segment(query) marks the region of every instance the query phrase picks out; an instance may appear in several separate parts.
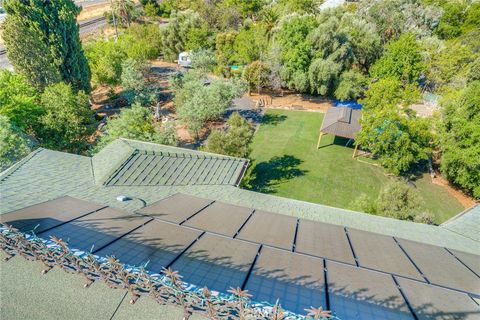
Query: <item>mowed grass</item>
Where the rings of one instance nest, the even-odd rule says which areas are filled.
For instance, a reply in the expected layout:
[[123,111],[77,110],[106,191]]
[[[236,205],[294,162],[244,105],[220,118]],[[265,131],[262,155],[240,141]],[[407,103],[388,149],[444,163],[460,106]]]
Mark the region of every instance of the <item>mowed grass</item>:
[[[376,198],[382,187],[389,182],[391,178],[387,176],[381,167],[352,159],[353,147],[345,147],[347,140],[327,135],[323,136],[320,150],[316,148],[317,140],[323,114],[310,112],[275,110],[268,110],[265,115],[264,120],[254,138],[252,145],[252,152],[253,166],[250,170],[252,177],[251,186],[253,190],[285,197],[337,207],[351,209],[356,198],[363,193],[372,198]],[[435,215],[435,223],[440,223],[463,210],[462,205],[442,187],[431,183],[427,174],[415,182],[418,191],[423,201],[423,209]]]

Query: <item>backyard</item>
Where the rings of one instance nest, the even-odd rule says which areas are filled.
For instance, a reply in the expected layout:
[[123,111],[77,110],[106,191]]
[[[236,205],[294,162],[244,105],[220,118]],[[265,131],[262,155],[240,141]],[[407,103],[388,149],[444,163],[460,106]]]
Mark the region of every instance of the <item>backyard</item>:
[[[352,159],[353,147],[345,147],[347,140],[327,135],[323,136],[320,149],[316,149],[319,128],[323,117],[323,113],[298,111],[268,110],[260,127],[253,140],[251,157],[254,163],[250,171],[251,177],[250,188],[257,191],[300,200],[344,208],[351,209],[355,199],[363,193],[372,198],[376,198],[380,190],[390,179],[381,167]],[[443,187],[431,183],[429,175],[425,174],[414,182],[423,202],[423,209],[435,215],[434,222],[438,224],[463,210],[463,206]]]

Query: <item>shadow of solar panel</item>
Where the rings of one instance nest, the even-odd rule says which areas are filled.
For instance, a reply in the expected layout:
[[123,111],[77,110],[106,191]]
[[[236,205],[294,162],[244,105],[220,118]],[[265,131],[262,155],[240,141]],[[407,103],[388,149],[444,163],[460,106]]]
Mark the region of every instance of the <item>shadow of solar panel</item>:
[[406,303],[394,282],[392,276],[356,267],[329,261],[327,261],[327,276],[330,305],[331,310],[341,319],[367,320],[376,319],[393,320],[414,319],[408,308]]
[[166,223],[154,220],[109,245],[95,254],[102,256],[109,256],[113,255],[123,263],[136,266],[144,265],[148,262],[146,269],[155,272],[160,272],[162,268],[167,266],[185,249],[193,242],[197,239],[201,232],[187,228]]
[[295,251],[312,255],[326,258],[355,265],[355,260],[343,227],[301,219],[299,225],[296,242]]
[[465,291],[477,294],[480,294],[480,278],[462,264],[449,253],[444,248],[415,242],[402,239],[398,239],[400,244],[422,272],[431,283],[447,287]]
[[133,215],[117,209],[110,208],[106,208],[96,212],[60,226],[39,234],[40,237],[47,239],[52,235],[67,242],[71,248],[75,248],[85,251],[90,251],[93,247],[93,252],[99,249],[147,222],[149,218]]
[[396,278],[414,312],[419,320],[445,319],[452,320],[462,319],[469,320],[480,319],[480,307],[466,294],[461,293],[406,279],[398,277]]
[[449,249],[450,251],[467,266],[472,270],[479,276],[480,276],[480,256],[455,250]]
[[424,281],[422,276],[401,249],[392,237],[372,233],[353,229],[348,229],[348,233],[355,253],[357,257],[360,266],[370,268],[419,280]]
[[252,216],[244,226],[236,238],[243,239],[284,249],[291,250],[293,245],[297,219],[293,217],[262,211],[258,211],[256,210]]
[[323,260],[322,259],[305,256],[282,250],[267,247],[263,247],[260,255],[257,260],[247,283],[246,288],[252,296],[252,299],[256,301],[266,301],[274,305],[278,298],[284,309],[301,314],[305,313],[304,309],[309,308],[312,306],[326,308],[326,303]]
[[159,201],[136,212],[147,215],[152,217],[176,223],[179,223],[185,220],[214,201],[183,194],[176,194],[168,198]]
[[35,227],[35,232],[38,233],[59,225],[84,215],[106,207],[101,205],[94,203],[74,198],[67,196],[41,203],[18,210],[6,214],[0,215],[0,223],[9,224],[23,232],[27,232],[33,230]]
[[244,282],[260,246],[242,241],[209,234],[205,234],[172,265],[172,269],[177,270],[184,276],[183,280],[187,282],[201,287],[206,286],[211,290],[222,292],[226,292],[230,287],[241,287]]
[[233,237],[244,223],[253,211],[253,209],[217,202],[215,202],[197,214],[190,219],[186,221],[184,225],[189,226],[203,230],[228,236]]

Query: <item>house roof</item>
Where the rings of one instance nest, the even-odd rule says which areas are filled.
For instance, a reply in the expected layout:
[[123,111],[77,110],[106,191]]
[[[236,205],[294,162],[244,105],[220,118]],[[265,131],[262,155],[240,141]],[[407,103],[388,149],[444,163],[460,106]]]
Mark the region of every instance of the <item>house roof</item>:
[[320,131],[323,133],[326,133],[351,139],[355,139],[356,134],[361,128],[359,121],[361,114],[361,110],[352,108],[347,106],[330,107],[325,115]]
[[[0,175],[0,213],[3,214],[43,202],[66,196],[97,203],[101,206],[110,206],[113,211],[122,209],[125,214],[141,214],[172,226],[164,230],[174,229],[187,235],[193,230],[192,239],[199,232],[207,231],[208,238],[200,243],[200,249],[187,252],[186,260],[178,260],[178,267],[188,271],[188,262],[198,252],[205,252],[215,244],[219,245],[230,238],[224,247],[220,246],[213,254],[219,254],[216,260],[223,261],[229,253],[242,254],[242,259],[230,261],[244,268],[245,263],[252,263],[258,243],[269,249],[259,255],[258,265],[252,269],[252,284],[248,288],[252,291],[268,275],[274,275],[279,269],[270,261],[283,261],[286,274],[280,277],[287,281],[289,273],[293,279],[299,279],[294,260],[302,261],[305,267],[326,259],[326,267],[336,271],[332,274],[338,286],[353,294],[357,285],[372,286],[372,281],[378,284],[370,288],[381,304],[396,286],[391,275],[382,280],[370,274],[370,269],[397,274],[390,268],[401,268],[401,263],[391,265],[389,258],[393,250],[400,256],[409,251],[418,267],[411,267],[407,276],[400,277],[408,300],[421,308],[422,293],[433,289],[421,279],[425,274],[428,278],[437,271],[423,257],[429,255],[461,258],[464,264],[474,266],[476,259],[469,254],[480,254],[479,240],[461,233],[452,226],[432,226],[402,221],[252,192],[240,189],[231,184],[222,185],[216,184],[110,184],[118,169],[131,161],[132,149],[145,154],[186,154],[194,156],[235,161],[239,159],[201,153],[193,151],[121,139],[107,146],[105,150],[91,158],[43,149],[39,149]],[[278,232],[266,237],[259,237],[254,228],[265,230],[274,225],[284,228],[282,235],[294,235],[298,246],[293,261],[290,246]],[[106,293],[105,312],[117,315],[119,311],[129,313],[131,309],[123,307],[125,298],[111,293]],[[20,293],[13,287],[7,288],[15,297],[21,296],[27,287],[38,289],[37,284],[46,282],[31,275],[20,275]],[[72,285],[62,280],[67,289],[67,297],[60,302],[75,304]],[[348,235],[348,241],[326,241],[317,237],[329,236],[333,238],[341,234]],[[385,260],[379,266],[372,255],[381,252],[386,252]],[[54,294],[58,291],[57,284],[46,284],[44,291]],[[442,298],[435,291],[428,295],[435,304],[441,303]],[[171,215],[184,214],[183,219],[165,218],[165,210],[172,210]],[[2,311],[8,309],[11,315],[24,312],[9,304]],[[126,195],[133,200],[125,202],[116,201],[117,195]],[[327,222],[326,228],[310,227],[311,223]],[[375,250],[364,246],[367,241],[376,244]],[[20,269],[29,269],[22,262],[15,258],[15,264],[21,264]],[[171,202],[179,193],[183,194],[183,200]],[[459,263],[452,260],[449,268],[459,268]],[[452,297],[456,299],[458,292],[447,289],[446,294],[456,292]],[[360,261],[360,270],[350,264]],[[354,254],[350,248],[349,243],[359,250]],[[231,224],[238,226],[230,230],[224,226]],[[328,247],[344,245],[346,250]],[[89,218],[82,218],[81,225],[88,223]],[[192,196],[200,197],[204,200],[193,201]],[[6,276],[12,276],[11,271],[7,267]],[[271,216],[278,212],[286,216]],[[461,303],[470,304],[463,297]],[[408,258],[401,262],[409,265]],[[373,242],[369,240],[368,235],[375,238]],[[404,297],[399,293],[400,304]],[[307,224],[303,219],[313,220]],[[312,278],[317,276],[312,269]],[[104,210],[93,206],[93,210]],[[27,285],[28,280],[36,283]],[[358,272],[366,274],[359,277]],[[327,257],[334,254],[337,258]],[[158,307],[147,308],[153,310]]]

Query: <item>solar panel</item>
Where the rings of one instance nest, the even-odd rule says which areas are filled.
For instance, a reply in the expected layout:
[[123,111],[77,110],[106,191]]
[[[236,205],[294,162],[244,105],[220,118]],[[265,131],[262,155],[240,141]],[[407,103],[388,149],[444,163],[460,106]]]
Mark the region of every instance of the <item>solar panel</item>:
[[451,252],[467,266],[479,276],[480,276],[480,256],[463,252],[449,249],[450,253]]
[[414,312],[419,320],[444,319],[465,319],[467,320],[480,319],[480,307],[468,295],[461,293],[406,279],[396,278]]
[[424,279],[412,263],[404,253],[392,237],[372,233],[353,229],[348,229],[348,234],[352,243],[353,249],[357,257],[360,266],[366,267],[395,274],[404,276],[423,281]]
[[299,225],[296,242],[295,251],[312,255],[326,258],[351,264],[355,264],[355,260],[343,227],[301,219]]
[[11,225],[21,231],[26,232],[33,230],[38,225],[34,232],[38,233],[59,225],[89,213],[105,207],[94,203],[74,198],[65,195],[64,197],[30,206],[25,208],[1,215],[0,216],[0,222],[2,223]]
[[155,272],[160,272],[162,268],[168,265],[185,249],[198,238],[201,232],[191,229],[155,220],[123,237],[96,253],[100,256],[109,256],[113,255],[123,263],[137,266],[144,265],[148,262],[146,269]]
[[48,239],[51,235],[68,242],[69,247],[86,251],[90,251],[93,245],[93,252],[108,244],[143,224],[149,220],[149,218],[131,214],[117,209],[110,208],[106,208],[47,231],[40,234],[40,237]]
[[251,241],[285,249],[290,250],[292,249],[295,233],[297,219],[293,217],[261,211],[255,211],[251,218],[248,221],[237,236],[237,238]]
[[139,213],[148,215],[160,219],[176,223],[180,223],[185,220],[211,203],[213,201],[184,194],[176,194],[168,198],[159,201],[151,205],[137,211]]
[[254,267],[247,283],[246,288],[252,296],[252,299],[256,301],[266,301],[274,305],[278,298],[284,309],[301,314],[305,313],[304,309],[309,308],[312,306],[326,308],[325,282],[323,262],[323,259],[311,257],[273,248],[263,247]]
[[184,276],[183,280],[187,282],[201,287],[206,286],[211,290],[224,292],[231,287],[241,287],[244,281],[258,251],[259,245],[215,235],[209,234],[205,234],[172,265],[172,269],[177,270]]
[[244,223],[253,211],[253,209],[223,203],[219,202],[215,202],[188,220],[184,225],[189,226],[203,230],[233,237]]
[[330,303],[330,308],[340,319],[369,320],[373,319],[394,320],[413,319],[413,316],[409,310],[407,305],[400,292],[396,286],[392,276],[385,274],[331,261],[327,261],[327,274],[328,288]]
[[469,292],[480,294],[480,278],[462,264],[443,248],[419,243],[402,239],[397,239],[401,245],[431,283]]

